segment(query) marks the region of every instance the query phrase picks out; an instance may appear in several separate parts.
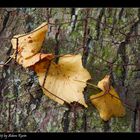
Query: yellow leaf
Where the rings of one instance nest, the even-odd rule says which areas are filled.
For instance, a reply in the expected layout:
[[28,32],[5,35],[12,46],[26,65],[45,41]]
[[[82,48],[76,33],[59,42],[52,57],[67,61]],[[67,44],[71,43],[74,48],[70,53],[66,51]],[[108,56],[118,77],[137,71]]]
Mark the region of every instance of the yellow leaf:
[[[56,64],[53,62],[51,63],[47,76],[44,86],[44,88],[42,88],[45,94],[46,95],[55,101],[61,104],[65,103],[63,102],[65,101],[70,104],[71,103],[75,101],[87,107],[86,103],[85,102],[83,93],[85,86],[86,88],[86,81],[91,78],[91,77],[88,71],[84,68],[83,69],[81,58],[82,57],[79,53],[79,55],[66,55],[62,57],[59,58],[59,60],[58,64]],[[46,71],[46,69],[44,69],[44,72],[37,72],[38,78],[39,76],[39,81],[41,86],[43,85]],[[85,83],[79,82],[75,80],[84,81]],[[52,93],[57,96],[54,96],[50,93]],[[45,90],[46,89],[48,90]]]
[[95,95],[90,96],[90,99],[92,103],[98,110],[100,114],[100,116],[104,121],[108,121],[112,117],[123,117],[125,114],[125,109],[121,102],[117,93],[113,87],[108,85],[109,83],[109,78],[110,76],[106,75],[108,76],[104,76],[106,77],[98,83],[99,89],[100,87],[103,91]]
[[51,61],[54,57],[54,55],[52,54],[42,54],[42,56],[39,61],[39,58],[38,61],[36,60],[38,59],[34,59],[37,61],[35,64],[34,62],[34,66],[33,64],[31,68],[37,73],[42,73],[46,72],[46,71],[48,68],[51,62]]
[[106,75],[101,81],[99,81],[97,86],[102,90],[105,91],[109,90],[110,86],[110,75]]
[[[22,57],[20,56],[22,55],[17,54],[17,62],[25,68],[32,67],[34,69],[39,70],[37,71],[41,70],[41,65],[39,68],[38,66],[39,64],[37,63],[42,63],[42,65],[45,60],[45,65],[46,67],[46,63],[49,59],[50,60],[54,57],[53,54],[47,54],[39,53],[29,58],[25,59]],[[15,55],[10,56],[15,59]]]
[[14,49],[16,50],[17,46],[17,39],[15,38],[18,38],[18,54],[20,54],[20,56],[24,58],[24,59],[32,56],[39,52],[42,46],[42,44],[45,38],[46,33],[48,29],[47,23],[45,22],[43,23],[37,28],[31,32],[26,34],[22,34],[16,35],[13,37],[11,41],[13,48]]

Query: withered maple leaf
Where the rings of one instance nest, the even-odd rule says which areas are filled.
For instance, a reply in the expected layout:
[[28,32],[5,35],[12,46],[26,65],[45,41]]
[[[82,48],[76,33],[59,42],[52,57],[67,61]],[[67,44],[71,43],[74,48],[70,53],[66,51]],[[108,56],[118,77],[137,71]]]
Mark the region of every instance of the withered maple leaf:
[[[18,54],[25,59],[30,57],[34,55],[39,52],[42,46],[42,44],[45,38],[47,30],[48,30],[47,22],[42,23],[39,27],[38,27],[29,33],[16,35],[13,37],[11,41],[13,49],[16,50],[18,48]],[[17,37],[18,39],[18,44],[17,43]],[[17,48],[17,44],[18,46]]]
[[[36,67],[35,70],[37,73],[39,80],[40,85],[43,86],[43,82],[44,84],[44,87],[42,87],[44,93],[49,97],[55,101],[61,104],[64,104],[64,102],[70,103],[74,102],[74,101],[79,103],[86,107],[87,107],[87,104],[85,102],[83,93],[84,89],[86,86],[86,81],[91,78],[90,74],[89,73],[82,65],[82,59],[81,61],[82,56],[80,54],[76,55],[64,55],[64,56],[59,58],[58,64],[52,62],[47,73],[47,78],[46,76],[45,84],[44,81],[44,79],[46,74],[46,70],[45,66],[42,70],[43,71],[36,71]],[[85,81],[83,82],[78,82],[78,80],[81,81]]]
[[102,92],[99,93],[95,95],[90,96],[90,99],[92,103],[97,109],[99,112],[101,119],[104,119],[102,120],[107,121],[111,119],[111,117],[123,117],[125,114],[125,109],[123,105],[120,100],[118,95],[114,88],[111,86],[110,85],[110,78],[109,80],[110,76],[108,75],[106,75],[102,80],[98,82],[98,86],[101,90],[102,88]]

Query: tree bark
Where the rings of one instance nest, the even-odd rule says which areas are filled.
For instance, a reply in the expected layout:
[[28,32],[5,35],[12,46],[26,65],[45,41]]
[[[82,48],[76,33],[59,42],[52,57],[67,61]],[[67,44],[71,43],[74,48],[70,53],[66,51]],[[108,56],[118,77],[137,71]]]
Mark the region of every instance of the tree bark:
[[[140,26],[138,21],[132,25],[133,24],[128,24],[128,30],[121,30],[125,35],[119,32],[119,28],[125,25],[125,20],[128,22],[133,21],[135,17],[139,17],[139,9],[123,8],[122,9],[104,8],[78,9],[77,15],[72,32],[68,35],[67,31],[69,26],[71,26],[71,8],[49,8],[0,8],[0,76],[0,132],[130,132],[135,131],[139,132],[139,121],[140,115],[139,110],[135,109],[136,100],[140,101],[140,94],[139,90],[140,82],[140,64],[139,60],[140,49],[139,44],[140,44],[138,36],[130,37],[135,35],[133,29],[133,25]],[[130,106],[134,109],[134,112],[125,106],[127,112],[125,117],[121,118],[113,118],[108,122],[104,123],[100,118],[99,113],[92,104],[88,101],[88,108],[86,109],[76,104],[72,107],[65,105],[61,105],[53,101],[49,97],[45,96],[40,87],[36,76],[33,71],[23,68],[12,60],[6,65],[2,66],[9,58],[13,51],[12,46],[10,41],[13,36],[17,34],[21,34],[32,30],[45,21],[49,21],[49,32],[43,45],[44,50],[52,53],[59,54],[75,53],[76,51],[79,53],[83,53],[83,61],[84,67],[86,67],[93,77],[93,84],[95,84],[104,77],[104,75],[109,73],[111,68],[111,73],[113,76],[113,83],[115,83],[115,88],[118,92],[122,100],[124,101],[124,94],[123,89],[127,89],[127,94],[125,101],[129,101]],[[87,99],[89,92],[95,92],[89,89],[85,93]],[[56,32],[55,21],[58,21],[58,29]],[[114,62],[116,65],[111,64],[112,67],[108,67],[109,62]],[[83,46],[84,52],[79,49],[79,46]],[[140,35],[139,27],[137,29],[137,35]],[[115,15],[119,13],[118,17],[114,18],[113,15]],[[100,42],[102,42],[103,47],[100,47]],[[106,22],[103,20],[106,15]],[[121,57],[116,57],[118,53]],[[116,44],[111,43],[115,40]],[[133,16],[130,16],[130,10]],[[96,19],[92,17],[98,17]]]

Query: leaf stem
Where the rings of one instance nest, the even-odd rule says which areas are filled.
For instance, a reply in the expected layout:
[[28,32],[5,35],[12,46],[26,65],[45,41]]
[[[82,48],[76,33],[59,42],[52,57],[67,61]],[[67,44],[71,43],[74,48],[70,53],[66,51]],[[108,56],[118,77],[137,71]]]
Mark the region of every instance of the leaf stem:
[[78,80],[73,80],[76,81],[80,82],[85,83],[93,87],[101,90],[98,86],[95,85],[88,82],[86,82]]

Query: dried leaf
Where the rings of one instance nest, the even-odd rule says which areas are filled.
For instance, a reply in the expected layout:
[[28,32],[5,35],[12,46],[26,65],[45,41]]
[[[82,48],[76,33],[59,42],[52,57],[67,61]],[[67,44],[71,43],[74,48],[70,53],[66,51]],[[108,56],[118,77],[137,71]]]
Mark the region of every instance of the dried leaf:
[[[41,70],[41,65],[39,68],[38,66],[39,64],[37,63],[41,63],[44,64],[41,62],[45,61],[45,65],[46,67],[46,63],[49,59],[50,60],[55,56],[52,54],[47,54],[39,53],[29,58],[25,59],[22,57],[20,57],[22,56],[18,54],[17,57],[17,62],[25,68],[32,67],[33,67],[33,69]],[[10,56],[15,59],[15,55]]]
[[97,86],[102,90],[104,91],[108,91],[110,87],[110,75],[106,75],[101,81],[99,81]]
[[99,89],[100,87],[103,91],[95,95],[90,96],[90,99],[92,103],[98,110],[100,114],[100,116],[104,121],[108,121],[112,117],[123,117],[125,114],[125,109],[121,102],[117,93],[113,87],[109,85],[109,80],[110,76],[106,75],[108,76],[104,76],[106,77],[98,83]]
[[26,34],[22,34],[16,35],[13,37],[11,41],[13,48],[14,49],[16,50],[17,46],[17,39],[15,38],[18,38],[18,54],[25,59],[26,58],[28,58],[34,55],[39,52],[42,46],[42,44],[45,38],[46,33],[48,29],[47,23],[45,22],[43,23],[37,28],[31,32]]
[[37,73],[45,73],[51,62],[51,61],[54,57],[54,55],[52,54],[43,54],[41,60],[40,60],[32,66],[32,69]]
[[[77,102],[87,107],[86,103],[85,102],[83,93],[85,86],[86,88],[86,81],[91,78],[91,77],[88,71],[84,68],[83,69],[81,58],[82,57],[79,53],[79,55],[66,55],[60,58],[58,64],[56,64],[53,62],[51,63],[47,76],[45,83],[43,90],[45,94],[46,95],[55,101],[63,105],[65,100],[68,103]],[[46,69],[44,69],[44,72],[37,72],[37,74],[39,78],[40,85],[43,85],[46,71]],[[85,83],[79,82],[75,80],[84,81]],[[50,93],[52,93],[57,96],[54,96]],[[46,89],[48,90],[45,90]],[[58,97],[60,98],[57,98]]]

